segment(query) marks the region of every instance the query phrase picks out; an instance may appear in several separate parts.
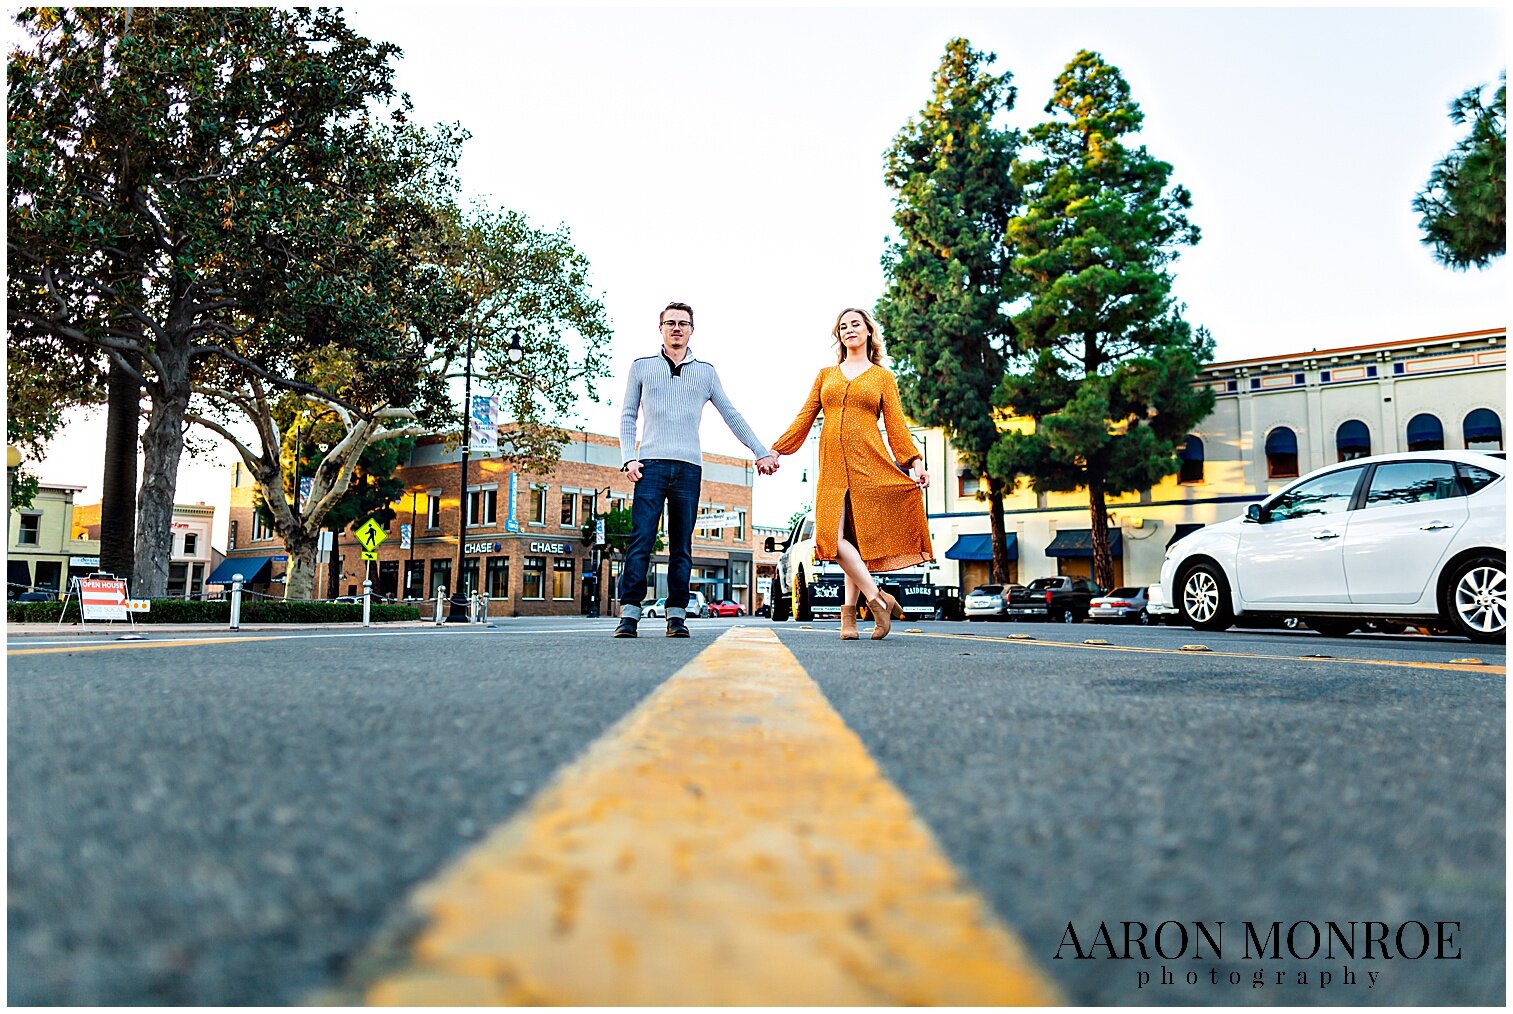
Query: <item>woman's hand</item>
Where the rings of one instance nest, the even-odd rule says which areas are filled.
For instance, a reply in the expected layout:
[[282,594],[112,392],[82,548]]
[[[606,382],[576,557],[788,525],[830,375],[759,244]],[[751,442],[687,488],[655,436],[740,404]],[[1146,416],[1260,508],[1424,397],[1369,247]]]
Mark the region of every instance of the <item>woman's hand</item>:
[[922,489],[926,489],[929,485],[929,476],[923,465],[922,459],[917,459],[911,469],[910,473],[912,480]]

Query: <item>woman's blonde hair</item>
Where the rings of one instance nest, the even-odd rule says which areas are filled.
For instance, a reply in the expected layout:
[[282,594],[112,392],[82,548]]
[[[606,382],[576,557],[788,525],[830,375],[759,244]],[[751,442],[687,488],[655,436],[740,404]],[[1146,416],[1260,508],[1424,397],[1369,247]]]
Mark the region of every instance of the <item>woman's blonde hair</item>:
[[855,312],[861,315],[868,330],[868,359],[876,365],[884,365],[884,359],[886,354],[883,336],[877,323],[867,310],[855,307],[848,307],[839,313],[832,328],[832,336],[836,341],[838,348],[838,363],[846,359],[846,348],[840,340],[840,327],[842,319],[849,313]]

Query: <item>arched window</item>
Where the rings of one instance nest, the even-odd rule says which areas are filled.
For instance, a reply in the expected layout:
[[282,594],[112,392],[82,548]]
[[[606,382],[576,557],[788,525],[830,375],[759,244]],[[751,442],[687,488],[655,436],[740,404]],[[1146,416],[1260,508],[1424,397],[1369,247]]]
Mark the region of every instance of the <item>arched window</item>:
[[1204,482],[1204,448],[1202,440],[1196,436],[1188,435],[1185,444],[1178,452],[1181,463],[1178,481],[1182,484],[1195,484]]
[[1432,414],[1424,413],[1412,417],[1407,425],[1407,449],[1411,451],[1444,449],[1443,427],[1439,419]]
[[1348,420],[1340,425],[1336,432],[1337,460],[1342,462],[1369,455],[1371,451],[1370,432],[1365,423],[1359,420]]
[[1496,413],[1490,409],[1482,408],[1471,411],[1464,419],[1463,429],[1465,448],[1475,450],[1503,450],[1501,421]]
[[1268,473],[1268,478],[1285,478],[1298,476],[1298,457],[1296,436],[1290,428],[1278,427],[1268,434],[1265,445]]

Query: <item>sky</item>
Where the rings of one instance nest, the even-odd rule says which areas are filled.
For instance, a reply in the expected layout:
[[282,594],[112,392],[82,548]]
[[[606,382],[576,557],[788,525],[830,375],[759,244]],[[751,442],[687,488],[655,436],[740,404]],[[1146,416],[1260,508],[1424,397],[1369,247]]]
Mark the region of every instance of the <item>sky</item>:
[[[872,306],[886,285],[879,260],[892,232],[892,194],[883,183],[883,151],[931,95],[932,76],[949,39],[960,35],[997,56],[993,72],[1012,72],[1018,100],[1001,122],[1026,129],[1041,120],[1055,77],[1081,48],[1094,50],[1122,71],[1146,117],[1139,139],[1193,195],[1190,216],[1203,238],[1175,262],[1176,291],[1189,321],[1212,331],[1218,360],[1430,336],[1506,325],[1508,266],[1458,272],[1440,266],[1422,244],[1411,203],[1435,163],[1466,133],[1446,116],[1450,101],[1475,84],[1494,84],[1506,64],[1508,19],[1494,8],[1054,9],[522,9],[428,5],[423,8],[357,4],[344,9],[357,31],[403,47],[396,77],[421,122],[461,122],[471,133],[459,168],[464,194],[524,213],[540,228],[568,227],[614,328],[608,376],[570,424],[615,435],[628,365],[658,349],[657,313],[671,299],[695,307],[694,354],[715,364],[736,407],[769,444],[788,426],[820,368],[834,361],[829,329],[843,306]],[[38,471],[44,480],[89,485],[76,502],[99,501],[104,410],[75,414]],[[219,504],[217,546],[223,545],[231,452],[222,445],[184,463],[177,500]],[[810,495],[802,458],[786,458],[776,476],[756,480],[753,520],[780,526]],[[705,451],[750,456],[710,406],[701,432]]]

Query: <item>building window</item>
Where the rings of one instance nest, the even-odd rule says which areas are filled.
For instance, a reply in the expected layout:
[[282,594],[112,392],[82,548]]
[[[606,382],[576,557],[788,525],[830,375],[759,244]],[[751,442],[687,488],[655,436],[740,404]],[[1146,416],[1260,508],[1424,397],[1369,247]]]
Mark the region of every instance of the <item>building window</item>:
[[982,489],[982,480],[980,476],[958,473],[958,496],[977,496]]
[[547,486],[532,486],[531,491],[531,498],[528,524],[545,525]]
[[1501,422],[1496,413],[1489,409],[1482,408],[1471,411],[1463,420],[1463,431],[1465,447],[1470,450],[1503,450]]
[[17,535],[17,546],[37,546],[40,542],[40,528],[41,514],[32,512],[21,513],[20,524]]
[[183,551],[182,555],[186,557],[192,557],[197,555],[197,533],[186,533],[184,536]]
[[561,503],[560,522],[562,527],[569,528],[576,527],[576,509],[577,499],[576,494],[564,491],[561,495]]
[[451,558],[434,558],[431,562],[431,580],[428,588],[430,597],[435,597],[439,589],[444,589],[450,595],[451,567]]
[[404,598],[420,599],[424,597],[424,578],[425,560],[412,560],[406,561]]
[[[696,523],[695,534],[698,538],[706,540],[722,540],[723,529],[705,527]],[[704,519],[721,512],[721,508],[716,506],[705,505],[698,507],[698,519]]]
[[430,490],[427,495],[428,506],[427,511],[427,529],[440,529],[441,490]]
[[58,561],[38,560],[35,566],[35,575],[34,584],[35,590],[59,591],[62,578],[62,563]]
[[186,585],[188,572],[187,565],[183,563],[170,563],[166,588],[166,595],[171,598],[179,598],[186,597],[187,591]]
[[570,558],[557,558],[554,563],[553,576],[553,599],[558,600],[570,600],[574,598],[574,584],[575,560]]
[[471,487],[468,492],[467,523],[469,527],[492,527],[497,525],[497,503],[498,493],[497,486]]
[[1201,439],[1193,435],[1187,435],[1183,448],[1178,452],[1181,462],[1178,480],[1180,484],[1201,484],[1204,480],[1204,446]]
[[488,557],[486,568],[486,582],[487,594],[492,598],[508,598],[510,593],[509,586],[509,568],[510,558],[505,556]]
[[1412,451],[1444,449],[1443,426],[1437,417],[1429,413],[1423,413],[1413,417],[1408,423],[1406,432],[1408,450]]
[[1268,478],[1273,479],[1295,477],[1299,475],[1296,435],[1289,427],[1278,427],[1268,434],[1265,444]]
[[735,541],[743,544],[746,540],[746,512],[743,510],[737,510],[737,521],[735,533]]
[[271,540],[274,535],[272,528],[260,509],[253,512],[253,525],[252,542]]
[[610,507],[611,511],[618,511],[623,510],[626,506],[626,499],[622,497],[617,496],[610,499]]
[[378,570],[379,578],[374,591],[379,595],[395,598],[399,596],[399,574],[400,560],[380,561]]
[[586,522],[594,519],[594,504],[595,498],[593,494],[582,494],[580,498],[580,504],[581,516]]
[[523,586],[522,599],[540,600],[544,598],[545,557],[528,556],[523,559]]
[[466,595],[480,591],[479,576],[479,556],[465,556],[461,572],[461,580],[459,586],[461,592]]
[[1338,427],[1336,435],[1337,461],[1343,462],[1370,455],[1371,451],[1370,432],[1365,423],[1359,420],[1347,420]]

